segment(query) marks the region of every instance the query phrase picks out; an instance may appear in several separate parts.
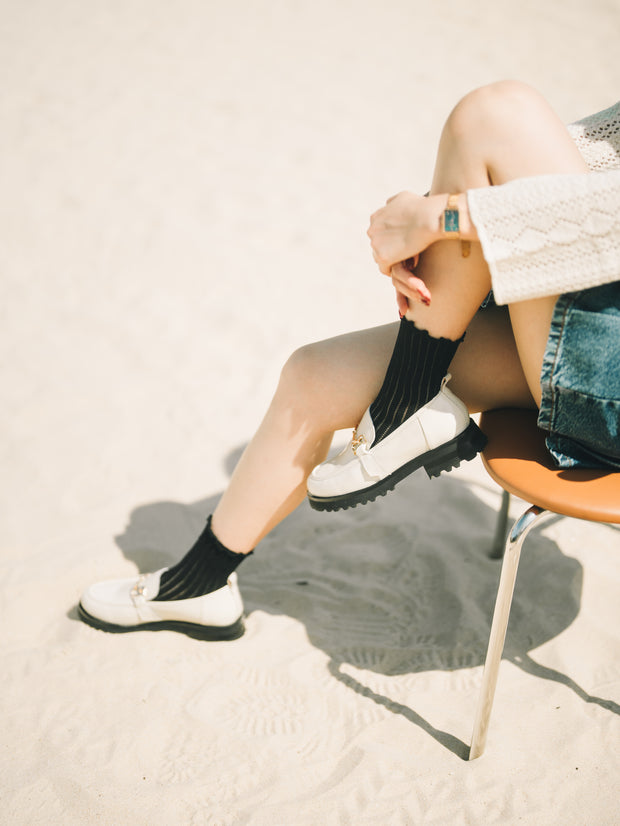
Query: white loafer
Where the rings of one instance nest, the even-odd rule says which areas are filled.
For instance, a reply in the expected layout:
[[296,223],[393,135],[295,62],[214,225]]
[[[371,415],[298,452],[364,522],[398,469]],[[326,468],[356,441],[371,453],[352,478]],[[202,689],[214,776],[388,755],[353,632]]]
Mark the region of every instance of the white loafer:
[[336,457],[317,466],[309,476],[307,486],[309,503],[314,509],[330,511],[344,509],[369,502],[393,489],[398,482],[419,468],[424,467],[429,477],[438,476],[441,472],[458,466],[461,461],[473,459],[485,446],[486,438],[469,415],[466,406],[445,386],[451,375],[446,375],[438,394],[378,444],[374,446],[375,430],[369,410],[367,409],[350,442]]
[[80,619],[98,629],[118,633],[140,630],[175,630],[196,638],[205,640],[236,639],[244,633],[243,605],[237,582],[236,572],[231,574],[226,585],[211,593],[195,598],[172,601],[153,601],[158,592],[161,575],[166,569],[129,579],[104,581],[91,586],[83,593],[78,608]]

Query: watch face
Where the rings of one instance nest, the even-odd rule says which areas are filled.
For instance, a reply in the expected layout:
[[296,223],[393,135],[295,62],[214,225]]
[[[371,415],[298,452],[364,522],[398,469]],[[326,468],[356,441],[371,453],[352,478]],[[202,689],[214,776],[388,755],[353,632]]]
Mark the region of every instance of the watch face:
[[459,232],[459,211],[455,209],[444,209],[444,232]]

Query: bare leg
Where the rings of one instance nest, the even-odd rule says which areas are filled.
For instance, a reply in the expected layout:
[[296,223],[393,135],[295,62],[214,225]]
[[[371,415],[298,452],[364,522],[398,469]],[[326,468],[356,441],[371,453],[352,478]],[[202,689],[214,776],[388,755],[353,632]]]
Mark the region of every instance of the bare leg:
[[355,427],[367,407],[379,390],[393,347],[397,331],[396,323],[349,334],[306,346],[295,352],[284,367],[274,398],[258,430],[245,451],[213,516],[213,531],[226,546],[238,552],[247,552],[304,499],[306,491],[306,478],[314,466],[325,459],[335,430]]
[[[586,172],[586,165],[564,126],[543,98],[531,88],[517,82],[502,82],[485,87],[469,94],[455,107],[444,128],[440,142],[431,193],[463,192],[469,189],[504,183],[514,178],[551,173]],[[472,245],[472,255],[463,259],[459,241],[445,241],[433,245],[421,257],[418,273],[426,282],[433,297],[430,307],[415,303],[406,316],[432,335],[456,339],[465,331],[482,300],[491,287],[489,274],[478,244]],[[511,305],[510,312],[517,348],[530,391],[536,403],[540,404],[539,376],[556,296]]]
[[503,407],[535,408],[536,404],[528,387],[514,339],[508,308],[489,307],[475,316],[469,326],[466,338],[459,348],[450,366],[451,379],[449,387],[467,406],[471,414]]

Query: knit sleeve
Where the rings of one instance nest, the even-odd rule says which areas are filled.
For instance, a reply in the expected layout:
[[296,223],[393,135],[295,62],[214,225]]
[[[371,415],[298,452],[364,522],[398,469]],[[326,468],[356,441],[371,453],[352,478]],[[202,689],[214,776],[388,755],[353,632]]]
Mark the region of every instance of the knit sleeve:
[[620,279],[620,104],[569,127],[569,131],[593,173],[587,174],[549,175],[518,179],[502,185],[473,190],[467,193],[469,210],[490,269],[495,300],[501,304],[584,289]]

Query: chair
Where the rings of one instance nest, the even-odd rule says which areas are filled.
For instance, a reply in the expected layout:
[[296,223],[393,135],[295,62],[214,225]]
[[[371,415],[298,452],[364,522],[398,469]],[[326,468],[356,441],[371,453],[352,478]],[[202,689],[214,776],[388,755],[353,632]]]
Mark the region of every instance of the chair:
[[480,425],[489,442],[482,454],[483,463],[488,473],[505,491],[495,546],[505,533],[509,493],[533,503],[515,523],[506,540],[501,572],[469,756],[471,761],[483,754],[487,734],[522,545],[529,532],[545,518],[557,514],[598,522],[620,523],[620,473],[582,469],[562,470],[555,468],[545,446],[543,433],[536,426],[536,411],[506,409],[483,413]]

